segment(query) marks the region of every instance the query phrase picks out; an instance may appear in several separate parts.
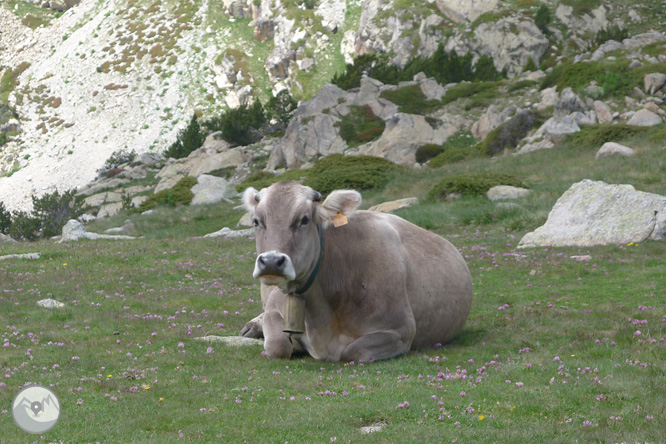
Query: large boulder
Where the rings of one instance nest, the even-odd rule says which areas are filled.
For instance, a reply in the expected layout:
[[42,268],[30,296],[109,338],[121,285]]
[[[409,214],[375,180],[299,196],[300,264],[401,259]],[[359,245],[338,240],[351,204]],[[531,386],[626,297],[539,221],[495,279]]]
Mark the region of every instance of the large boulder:
[[644,89],[647,94],[653,94],[663,87],[666,82],[666,74],[660,73],[650,73],[644,76]]
[[214,204],[226,199],[234,197],[238,194],[230,183],[223,178],[209,175],[202,175],[197,178],[197,184],[192,187],[191,190],[194,196],[191,202],[192,205]]
[[632,116],[627,123],[628,125],[644,127],[654,126],[658,125],[662,123],[662,119],[658,115],[651,111],[647,109],[641,109]]
[[630,157],[634,156],[634,150],[628,147],[615,142],[605,142],[598,151],[595,157],[597,160],[601,158],[608,157],[615,157],[619,156],[624,157]]
[[585,113],[588,109],[578,95],[573,92],[572,88],[568,87],[563,90],[559,99],[554,106],[554,112],[553,114],[556,119],[560,119],[572,113],[577,112]]
[[486,194],[487,198],[492,201],[511,200],[519,199],[528,196],[531,192],[531,190],[525,188],[503,185],[499,185],[490,188]]
[[526,234],[519,243],[518,248],[550,246],[586,246],[642,242],[649,239],[660,240],[666,236],[666,196],[638,191],[631,185],[616,185],[587,179],[573,185],[558,200],[551,211],[545,224],[534,231]]
[[613,117],[612,112],[609,106],[604,102],[596,99],[593,103],[595,113],[600,124],[608,123],[612,123]]

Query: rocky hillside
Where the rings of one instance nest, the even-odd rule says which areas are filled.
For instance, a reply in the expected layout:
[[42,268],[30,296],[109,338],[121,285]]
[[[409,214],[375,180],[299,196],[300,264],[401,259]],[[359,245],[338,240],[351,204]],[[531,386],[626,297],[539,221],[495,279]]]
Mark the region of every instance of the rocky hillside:
[[[511,116],[521,109],[539,105],[545,93],[534,87],[512,90],[505,84],[493,108],[442,105],[428,113],[405,112],[382,93],[400,88],[365,79],[359,91],[343,91],[326,83],[357,56],[370,53],[385,54],[393,64],[403,68],[413,57],[430,57],[441,43],[448,51],[492,56],[496,68],[515,80],[537,80],[546,73],[536,72],[529,77],[520,77],[527,66],[549,68],[565,61],[599,61],[612,49],[640,63],[651,63],[639,49],[664,40],[661,34],[599,50],[593,41],[599,31],[615,25],[634,36],[663,25],[660,15],[650,2],[629,7],[623,2],[565,0],[557,2],[479,0],[471,3],[457,0],[390,1],[368,0],[225,0],[218,2],[197,0],[150,2],[143,0],[36,2],[5,0],[0,3],[0,132],[5,142],[0,148],[0,199],[10,210],[30,208],[32,195],[87,186],[113,152],[161,153],[187,124],[194,110],[208,117],[257,99],[263,102],[285,88],[303,102],[282,139],[265,140],[253,147],[233,150],[244,153],[226,166],[240,169],[235,180],[241,180],[255,159],[270,156],[267,168],[302,167],[329,153],[357,153],[381,156],[402,163],[415,163],[415,149],[422,144],[441,144],[457,132],[473,130],[477,138]],[[366,144],[352,146],[339,135],[340,122],[356,107],[367,107],[386,124],[381,136]],[[421,76],[413,82],[431,100],[440,100],[453,85],[443,85]],[[617,114],[640,111],[647,102],[641,97],[633,105],[622,103]],[[571,110],[584,114],[596,107],[582,98],[584,109]],[[546,5],[549,19],[539,18],[539,8]],[[532,135],[534,143],[543,143],[543,132]],[[546,94],[557,102],[561,88]]]

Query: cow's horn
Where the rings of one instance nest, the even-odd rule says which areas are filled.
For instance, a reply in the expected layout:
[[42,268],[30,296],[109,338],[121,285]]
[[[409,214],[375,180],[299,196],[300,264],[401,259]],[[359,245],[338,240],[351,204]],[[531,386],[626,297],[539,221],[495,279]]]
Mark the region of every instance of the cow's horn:
[[313,201],[318,202],[320,202],[322,200],[322,196],[318,191],[314,191],[313,194]]

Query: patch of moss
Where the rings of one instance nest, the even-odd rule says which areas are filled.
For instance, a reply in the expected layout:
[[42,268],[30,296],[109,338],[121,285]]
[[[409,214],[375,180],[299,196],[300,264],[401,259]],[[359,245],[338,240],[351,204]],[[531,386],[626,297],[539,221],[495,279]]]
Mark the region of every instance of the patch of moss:
[[445,178],[432,188],[428,195],[428,200],[444,200],[448,196],[455,193],[459,193],[463,195],[474,196],[484,195],[490,188],[499,185],[506,185],[520,187],[526,187],[526,184],[520,179],[512,175],[499,173],[484,172],[484,173],[467,174],[452,176]]

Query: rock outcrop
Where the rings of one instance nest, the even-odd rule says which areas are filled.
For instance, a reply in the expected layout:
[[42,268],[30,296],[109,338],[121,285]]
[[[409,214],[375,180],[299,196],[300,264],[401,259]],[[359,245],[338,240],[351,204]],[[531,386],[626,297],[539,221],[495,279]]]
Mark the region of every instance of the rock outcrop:
[[526,234],[519,243],[519,248],[550,246],[585,246],[629,243],[663,239],[666,235],[666,196],[638,191],[631,185],[615,185],[598,181],[584,180],[575,184],[560,197],[551,211],[545,224],[534,231]]

